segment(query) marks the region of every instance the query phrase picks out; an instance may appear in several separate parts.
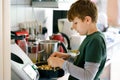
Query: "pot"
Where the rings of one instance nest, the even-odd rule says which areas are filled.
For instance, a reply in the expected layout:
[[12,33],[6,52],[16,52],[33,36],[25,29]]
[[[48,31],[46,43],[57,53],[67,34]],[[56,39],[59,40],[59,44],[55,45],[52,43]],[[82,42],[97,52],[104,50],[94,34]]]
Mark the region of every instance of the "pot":
[[41,60],[46,61],[47,61],[48,58],[53,52],[60,51],[59,49],[59,45],[60,47],[61,45],[64,50],[66,54],[68,52],[63,42],[62,42],[55,40],[43,40],[45,41],[40,41],[40,49],[44,51],[41,53],[42,58],[41,59]]

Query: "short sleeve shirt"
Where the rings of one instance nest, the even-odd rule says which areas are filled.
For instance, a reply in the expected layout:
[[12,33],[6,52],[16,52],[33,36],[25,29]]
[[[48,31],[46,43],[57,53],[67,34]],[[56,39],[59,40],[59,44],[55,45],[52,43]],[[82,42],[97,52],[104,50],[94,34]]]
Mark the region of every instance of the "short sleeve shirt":
[[[104,35],[100,32],[99,31],[92,34],[88,35],[87,35],[83,42],[82,43],[79,49],[80,53],[79,57],[78,55],[77,57],[75,61],[74,60],[74,65],[78,66],[82,68],[84,68],[85,61],[86,62],[100,63],[100,66],[96,75],[94,79],[95,80],[99,80],[99,76],[101,73],[104,67],[106,59],[106,45],[104,37]],[[69,80],[79,80],[75,78],[71,76],[70,75]]]

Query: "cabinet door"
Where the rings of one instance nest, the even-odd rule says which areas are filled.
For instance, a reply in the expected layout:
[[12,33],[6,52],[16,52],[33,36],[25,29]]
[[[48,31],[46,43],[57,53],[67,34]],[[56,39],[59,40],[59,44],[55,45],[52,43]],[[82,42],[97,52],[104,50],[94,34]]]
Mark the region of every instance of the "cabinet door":
[[30,5],[31,1],[32,0],[11,0],[11,4],[14,5]]

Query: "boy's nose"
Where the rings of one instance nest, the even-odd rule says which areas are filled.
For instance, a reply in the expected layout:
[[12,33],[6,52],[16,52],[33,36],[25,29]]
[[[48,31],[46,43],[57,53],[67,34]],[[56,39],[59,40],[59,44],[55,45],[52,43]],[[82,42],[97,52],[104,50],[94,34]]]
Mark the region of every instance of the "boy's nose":
[[75,29],[75,26],[73,24],[71,27],[71,30]]

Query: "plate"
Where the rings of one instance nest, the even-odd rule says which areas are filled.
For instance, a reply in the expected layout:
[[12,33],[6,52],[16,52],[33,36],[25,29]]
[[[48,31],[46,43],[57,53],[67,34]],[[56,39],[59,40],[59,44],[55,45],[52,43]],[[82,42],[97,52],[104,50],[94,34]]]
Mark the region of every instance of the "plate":
[[68,53],[69,54],[74,57],[75,57],[80,54],[79,50],[69,50]]

